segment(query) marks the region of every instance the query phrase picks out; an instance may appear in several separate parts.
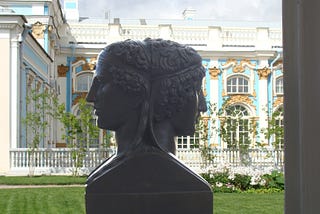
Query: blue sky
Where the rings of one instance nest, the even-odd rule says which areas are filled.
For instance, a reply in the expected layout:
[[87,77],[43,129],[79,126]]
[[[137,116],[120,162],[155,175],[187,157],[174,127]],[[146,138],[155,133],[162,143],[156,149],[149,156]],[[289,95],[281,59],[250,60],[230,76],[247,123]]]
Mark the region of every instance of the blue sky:
[[260,21],[281,22],[282,0],[160,0],[156,1],[150,0],[93,0],[79,0],[79,4],[80,16],[95,17],[103,17],[106,11],[109,11],[111,18],[130,18],[134,19],[141,18],[151,19],[152,18],[156,19],[160,18],[171,19],[181,19],[183,10],[189,7],[196,9],[197,13],[196,18],[203,19],[208,19],[240,21]]

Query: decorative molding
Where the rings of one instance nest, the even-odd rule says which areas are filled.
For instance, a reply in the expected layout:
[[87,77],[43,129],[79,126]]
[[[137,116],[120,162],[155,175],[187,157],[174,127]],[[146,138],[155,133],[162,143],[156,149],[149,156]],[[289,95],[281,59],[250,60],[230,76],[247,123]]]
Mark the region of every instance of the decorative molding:
[[39,91],[41,87],[42,83],[43,82],[37,81],[36,84],[36,91]]
[[38,39],[42,39],[44,38],[44,34],[46,27],[45,25],[38,21],[32,25],[32,34],[34,37],[34,38]]
[[251,100],[248,96],[244,95],[232,95],[226,102],[227,105],[232,105],[238,103],[244,103],[250,106],[255,110],[256,110],[256,108],[254,104],[253,103],[252,98]]
[[82,69],[83,71],[87,70],[91,70],[90,71],[94,70],[96,64],[97,58],[95,57],[90,58],[90,59],[89,63],[85,57],[77,57],[74,63],[72,64],[75,64],[80,61],[82,61],[85,63],[82,65]]
[[27,85],[30,86],[31,86],[33,81],[35,78],[35,76],[29,74],[27,78]]
[[258,96],[256,94],[256,92],[257,91],[253,90],[252,96],[254,97]]
[[73,99],[72,103],[72,106],[76,105],[82,97],[83,98],[85,99],[87,95],[88,92],[79,92],[75,93],[76,95],[77,96]]
[[274,108],[278,106],[283,104],[283,96],[279,97],[276,97],[278,98],[274,101],[273,106]]
[[263,67],[265,68],[257,69],[258,76],[259,74],[259,79],[262,80],[266,80],[271,72],[271,69],[266,67]]
[[226,63],[223,66],[223,68],[227,68],[231,66],[233,66],[233,72],[236,73],[242,73],[246,70],[245,69],[246,66],[250,68],[250,69],[254,69],[256,65],[251,63],[252,62],[248,59],[242,59],[239,64],[238,61],[235,59],[228,59]]
[[68,72],[69,68],[68,66],[64,66],[62,63],[60,66],[59,64],[57,68],[58,76],[59,77],[66,77],[66,73]]
[[273,66],[276,67],[280,65],[283,65],[283,60],[279,60],[275,62]]
[[204,97],[208,96],[207,95],[206,86],[206,81],[205,77],[203,81],[203,85],[204,87],[202,89]]
[[220,69],[216,68],[218,67],[212,67],[214,68],[209,68],[209,73],[212,81],[213,80],[217,80],[218,79],[218,75],[221,73]]
[[225,89],[223,89],[221,95],[223,97],[227,96],[227,92],[226,94]]

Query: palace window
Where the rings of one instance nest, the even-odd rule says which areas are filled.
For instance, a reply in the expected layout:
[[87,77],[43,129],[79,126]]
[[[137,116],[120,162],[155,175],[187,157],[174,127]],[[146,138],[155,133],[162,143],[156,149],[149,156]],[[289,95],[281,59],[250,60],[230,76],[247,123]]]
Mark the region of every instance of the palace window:
[[248,93],[249,91],[249,82],[247,78],[243,76],[232,76],[227,79],[227,93],[237,93],[241,94],[244,93]]
[[186,149],[199,148],[200,139],[200,135],[199,132],[194,132],[196,133],[192,136],[181,136],[177,137],[177,143],[176,141],[177,149]]
[[242,145],[246,145],[249,146],[251,142],[251,131],[250,116],[248,111],[244,106],[240,105],[234,105],[227,107],[225,111],[225,117],[223,121],[222,120],[221,134],[222,139],[226,142],[228,147],[231,148],[240,148],[238,147]]
[[88,92],[90,88],[92,82],[93,74],[94,73],[88,72],[84,72],[86,73],[82,73],[78,75],[77,74],[76,81],[76,91],[81,92]]
[[283,77],[281,77],[283,76],[279,77],[276,79],[275,88],[276,94],[283,94]]

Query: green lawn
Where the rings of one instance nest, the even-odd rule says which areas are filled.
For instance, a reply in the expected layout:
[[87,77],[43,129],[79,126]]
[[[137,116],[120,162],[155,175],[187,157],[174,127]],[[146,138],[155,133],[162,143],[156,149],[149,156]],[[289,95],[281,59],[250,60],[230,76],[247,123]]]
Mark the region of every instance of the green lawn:
[[10,185],[44,185],[55,184],[59,185],[78,184],[84,184],[86,180],[86,177],[82,177],[64,176],[35,176],[31,177],[25,176],[0,176],[0,186],[1,184]]
[[37,188],[15,189],[0,189],[0,213],[3,214],[80,214],[85,213],[84,194],[84,188],[78,187],[60,187],[58,188]]
[[284,193],[214,193],[214,214],[273,214],[280,214],[284,213]]
[[[53,188],[36,188],[14,189],[0,189],[0,213],[5,214],[34,214],[38,213],[51,214],[78,214],[85,213],[84,196],[84,188],[80,187],[57,187]],[[283,213],[284,195],[283,193],[270,193],[266,194],[246,193],[214,193],[214,214],[242,214],[259,213],[274,214]]]

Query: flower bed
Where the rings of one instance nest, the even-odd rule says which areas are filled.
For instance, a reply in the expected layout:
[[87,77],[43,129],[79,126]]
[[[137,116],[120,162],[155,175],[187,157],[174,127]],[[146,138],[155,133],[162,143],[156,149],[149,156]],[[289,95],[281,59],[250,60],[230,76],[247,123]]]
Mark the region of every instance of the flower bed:
[[284,191],[284,174],[280,171],[274,168],[266,168],[242,167],[237,167],[221,166],[207,171],[207,173],[202,173],[201,176],[208,181],[208,182],[212,187],[214,192],[259,192],[263,193],[272,192],[280,192]]

